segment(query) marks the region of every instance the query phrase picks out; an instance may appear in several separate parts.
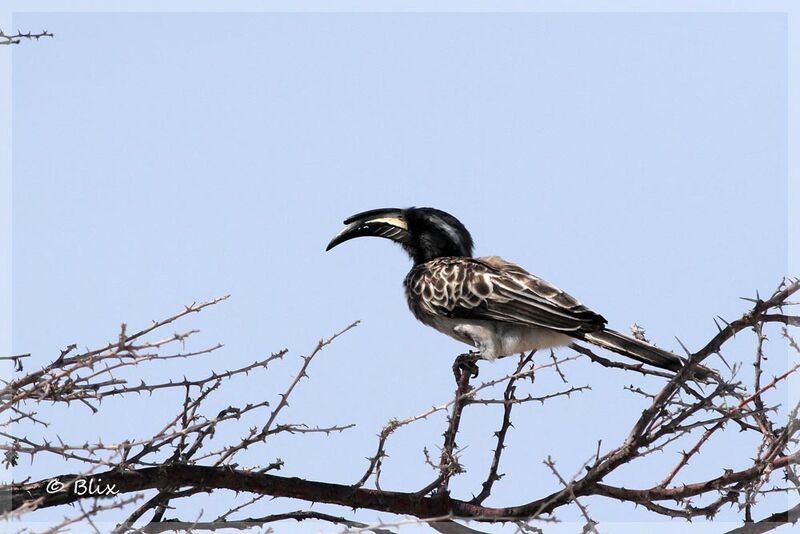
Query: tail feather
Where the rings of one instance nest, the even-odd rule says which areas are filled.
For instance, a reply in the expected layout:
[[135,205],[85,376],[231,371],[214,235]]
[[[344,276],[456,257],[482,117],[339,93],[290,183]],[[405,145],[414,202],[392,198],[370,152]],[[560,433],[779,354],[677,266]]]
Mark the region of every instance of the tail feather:
[[[626,336],[615,331],[606,329],[606,330],[584,333],[585,340],[605,349],[633,359],[640,362],[660,368],[676,372],[680,370],[685,364],[686,360],[670,352],[658,348],[639,340]],[[713,371],[703,366],[699,366],[693,371],[694,378],[707,379],[713,377]]]

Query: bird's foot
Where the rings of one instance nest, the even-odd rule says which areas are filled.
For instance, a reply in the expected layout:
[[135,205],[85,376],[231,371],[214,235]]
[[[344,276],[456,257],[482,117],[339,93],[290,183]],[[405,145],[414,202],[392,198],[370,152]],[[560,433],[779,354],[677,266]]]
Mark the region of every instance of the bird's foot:
[[460,384],[463,373],[469,373],[469,378],[476,378],[479,374],[479,370],[477,362],[481,357],[479,352],[473,351],[459,355],[455,360],[453,366],[453,371],[457,385]]

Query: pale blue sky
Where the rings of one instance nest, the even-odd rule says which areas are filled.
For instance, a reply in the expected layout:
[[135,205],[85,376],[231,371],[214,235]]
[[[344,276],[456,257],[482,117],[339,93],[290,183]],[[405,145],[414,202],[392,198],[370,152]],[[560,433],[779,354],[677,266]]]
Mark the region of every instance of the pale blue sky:
[[[399,249],[380,240],[358,240],[325,254],[325,245],[347,215],[372,207],[430,205],[452,212],[472,230],[479,254],[500,254],[566,289],[623,331],[637,321],[659,345],[678,350],[674,335],[695,349],[715,332],[712,316],[736,317],[747,305],[736,297],[770,292],[787,270],[787,18],[781,14],[598,14],[594,13],[440,14],[36,14],[15,14],[14,26],[55,31],[57,39],[16,47],[13,59],[13,349],[47,362],[66,344],[96,345],[114,337],[121,321],[138,326],[195,301],[231,292],[230,301],[185,323],[202,329],[199,343],[225,342],[224,353],[187,364],[148,366],[145,377],[198,376],[242,364],[287,346],[296,356],[357,318],[363,324],[322,354],[292,403],[289,420],[316,424],[357,423],[356,428],[333,438],[295,437],[255,451],[253,463],[283,457],[286,474],[347,483],[359,478],[376,444],[375,435],[390,417],[407,417],[451,397],[451,361],[464,347],[416,323],[406,308],[400,284],[410,265]],[[573,383],[593,385],[589,393],[519,410],[504,459],[507,473],[488,504],[516,504],[558,486],[541,462],[550,453],[570,475],[595,449],[597,439],[616,444],[644,406],[621,386],[656,383],[579,361],[566,368]],[[75,407],[55,426],[77,440],[102,435],[122,439],[155,426],[150,414],[173,414],[177,395],[109,403],[107,417],[93,419]],[[443,417],[401,431],[390,442],[382,480],[384,489],[417,490],[432,478],[421,451],[439,446]],[[488,409],[471,409],[464,421],[464,461],[475,469],[453,481],[454,494],[465,498],[480,489],[499,417]],[[237,381],[217,405],[276,396],[298,366],[291,358],[267,376]],[[596,520],[642,520],[653,516],[628,506],[587,498]],[[696,476],[719,473],[747,445],[731,435],[731,446],[716,448],[719,462],[694,466]],[[482,379],[502,376],[514,363],[482,365]],[[537,379],[536,392],[559,389],[557,376]],[[26,468],[37,478],[62,464],[42,462]],[[298,506],[277,501],[257,510],[266,514]],[[676,461],[674,455],[651,460],[652,469],[663,470]],[[651,479],[640,471],[627,473],[630,487]],[[750,346],[742,342],[729,359],[749,358]],[[202,505],[211,514],[221,505],[207,500]],[[364,511],[354,516],[368,522],[377,515]],[[44,511],[39,518],[60,517],[62,512]]]

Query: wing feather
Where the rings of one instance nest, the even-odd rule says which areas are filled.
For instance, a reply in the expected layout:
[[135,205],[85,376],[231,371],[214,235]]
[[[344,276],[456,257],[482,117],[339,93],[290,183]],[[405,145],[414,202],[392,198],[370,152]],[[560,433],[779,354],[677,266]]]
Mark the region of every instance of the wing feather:
[[574,298],[553,285],[529,273],[517,265],[496,257],[481,258],[441,258],[415,267],[409,274],[406,284],[410,303],[415,314],[467,319],[490,320],[542,327],[564,332],[590,332],[602,329],[606,322],[603,317],[591,311]]

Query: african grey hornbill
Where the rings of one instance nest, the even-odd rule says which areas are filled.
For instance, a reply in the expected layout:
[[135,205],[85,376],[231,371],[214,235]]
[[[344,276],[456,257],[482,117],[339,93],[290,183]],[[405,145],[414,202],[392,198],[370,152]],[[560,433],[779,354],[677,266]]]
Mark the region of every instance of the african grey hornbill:
[[[677,372],[686,361],[671,353],[606,328],[607,321],[555,286],[539,278],[520,267],[497,256],[472,258],[473,242],[470,234],[461,222],[448,213],[432,208],[383,208],[358,213],[345,220],[346,227],[329,242],[326,251],[352,238],[367,236],[383,237],[399,243],[415,263],[404,282],[407,302],[415,317],[423,323],[478,349],[480,357],[487,360],[533,350],[568,345],[575,339],[585,341],[652,366]],[[693,374],[698,378],[707,378],[712,371],[700,366]]]

